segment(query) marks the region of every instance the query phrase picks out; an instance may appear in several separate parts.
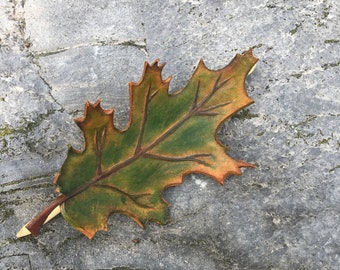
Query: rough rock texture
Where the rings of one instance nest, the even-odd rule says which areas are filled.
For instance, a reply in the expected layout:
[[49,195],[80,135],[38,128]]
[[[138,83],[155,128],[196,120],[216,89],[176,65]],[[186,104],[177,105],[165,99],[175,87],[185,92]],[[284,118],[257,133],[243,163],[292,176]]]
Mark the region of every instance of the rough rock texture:
[[[340,269],[340,131],[340,96],[340,5],[338,0],[300,1],[266,0],[240,1],[179,0],[157,1],[125,1],[93,0],[48,1],[36,0],[16,1],[0,0],[0,198],[1,216],[0,269]],[[255,56],[260,58],[257,69],[247,80],[247,89],[256,103],[224,124],[219,133],[221,140],[231,148],[230,156],[258,164],[256,169],[246,169],[242,177],[230,177],[223,187],[203,175],[189,175],[181,186],[168,189],[165,195],[171,206],[172,222],[165,226],[150,224],[144,231],[124,215],[113,215],[109,220],[109,232],[98,233],[91,241],[70,227],[59,217],[44,226],[39,237],[14,238],[17,230],[55,197],[52,179],[62,164],[69,144],[81,149],[83,139],[72,118],[82,115],[84,101],[102,99],[105,108],[116,107],[115,121],[121,128],[125,127],[129,110],[127,85],[128,81],[139,81],[144,60],[152,61],[159,57],[165,63],[164,78],[172,74],[171,92],[180,89],[191,75],[201,56],[209,68],[219,68],[229,62],[233,56],[253,46]]]

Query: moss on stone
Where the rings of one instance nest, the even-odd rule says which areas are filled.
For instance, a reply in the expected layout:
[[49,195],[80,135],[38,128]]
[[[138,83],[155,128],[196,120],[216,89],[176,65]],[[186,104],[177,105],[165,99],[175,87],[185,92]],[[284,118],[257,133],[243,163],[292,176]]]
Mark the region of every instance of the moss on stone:
[[295,74],[290,75],[294,77],[298,79],[303,75],[301,73],[297,73]]
[[1,137],[5,136],[10,135],[16,132],[16,130],[12,128],[10,128],[6,123],[5,127],[1,128],[0,131],[0,137]]
[[331,67],[336,67],[340,65],[340,61],[333,63],[327,63],[322,65],[322,67],[325,71],[326,70]]
[[235,115],[234,117],[239,119],[242,120],[255,118],[259,116],[258,114],[254,114],[249,111],[249,109],[245,109]]
[[2,221],[3,221],[9,218],[14,215],[14,210],[11,208],[3,208],[2,213],[2,219],[1,217]]
[[319,146],[323,144],[329,144],[329,141],[333,138],[326,138],[319,140],[316,145]]
[[259,132],[255,135],[260,136],[264,135],[265,131],[260,131],[262,132]]
[[295,127],[300,126],[305,126],[317,118],[317,116],[313,114],[308,114],[310,115],[306,115],[306,119],[304,121],[297,123],[299,124],[294,125]]
[[292,35],[296,34],[296,33],[301,25],[299,24],[297,24],[295,28],[289,31],[290,35]]
[[325,40],[324,43],[329,44],[339,43],[340,41],[340,40],[334,39],[328,39],[330,40]]

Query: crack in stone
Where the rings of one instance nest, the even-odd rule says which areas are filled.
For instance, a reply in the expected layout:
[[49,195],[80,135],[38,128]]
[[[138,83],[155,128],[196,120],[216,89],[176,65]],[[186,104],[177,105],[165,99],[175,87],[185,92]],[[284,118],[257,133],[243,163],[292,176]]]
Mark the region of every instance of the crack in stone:
[[147,48],[146,39],[142,40],[131,40],[119,41],[115,40],[107,41],[103,40],[90,43],[79,44],[69,47],[61,48],[54,51],[43,52],[37,53],[32,52],[33,59],[32,63],[38,67],[38,73],[40,78],[49,89],[49,94],[53,101],[62,109],[57,111],[64,112],[64,108],[63,107],[52,93],[52,86],[41,73],[41,67],[38,62],[39,57],[46,57],[52,55],[58,54],[72,49],[87,47],[104,46],[130,46],[138,48],[140,50],[148,57],[149,55]]
[[127,40],[123,41],[113,40],[101,40],[90,43],[78,44],[70,47],[66,47],[58,49],[54,51],[43,52],[37,53],[31,52],[33,59],[32,63],[38,67],[38,73],[40,78],[49,89],[49,94],[53,101],[62,109],[57,110],[64,113],[64,109],[63,107],[52,93],[53,88],[51,84],[47,80],[41,73],[41,67],[38,61],[39,58],[57,54],[73,49],[86,47],[105,46],[129,46],[134,47],[140,50],[149,58],[149,54],[147,48],[146,39],[141,40]]
[[126,40],[112,40],[108,39],[110,40],[97,40],[93,42],[76,44],[75,45],[61,48],[51,51],[32,52],[33,56],[36,58],[45,57],[61,53],[70,50],[79,48],[90,47],[114,46],[129,46],[137,48],[140,50],[148,57],[149,55],[147,48],[147,46],[146,39]]
[[52,87],[52,86],[41,73],[41,69],[42,69],[37,59],[33,56],[32,57],[32,61],[30,62],[38,68],[38,72],[37,73],[39,77],[42,81],[47,87],[48,89],[48,93],[54,103],[58,105],[61,108],[57,110],[55,111],[64,112],[64,108],[63,107],[54,96],[52,93],[53,88]]
[[60,109],[56,111],[63,112],[64,112],[64,108],[63,107],[54,96],[52,93],[53,88],[52,87],[46,79],[41,75],[40,71],[40,67],[41,66],[37,65],[39,69],[39,72],[38,73],[40,78],[48,88],[49,89],[48,94],[49,92],[49,95],[55,103],[59,106],[60,106]]
[[127,41],[120,43],[116,44],[118,45],[129,46],[135,47],[141,50],[146,56],[147,57],[149,57],[149,54],[147,48],[147,43],[145,38],[142,42],[138,41],[137,42],[132,40]]
[[23,256],[27,257],[27,258],[29,269],[32,269],[32,264],[30,259],[30,255],[26,253],[23,253],[19,254],[15,254],[6,256],[0,257],[0,261],[7,258],[21,257]]

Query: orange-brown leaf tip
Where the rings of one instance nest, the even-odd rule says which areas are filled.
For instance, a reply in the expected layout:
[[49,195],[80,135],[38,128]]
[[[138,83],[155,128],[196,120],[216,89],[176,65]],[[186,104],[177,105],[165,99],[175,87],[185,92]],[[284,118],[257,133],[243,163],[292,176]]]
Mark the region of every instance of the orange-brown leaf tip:
[[113,128],[113,117],[114,111],[113,109],[107,110],[102,108],[100,104],[101,100],[98,100],[93,104],[87,101],[85,104],[84,116],[83,117],[74,119],[75,123],[84,131],[84,129],[88,128],[92,128],[106,126],[106,124],[109,128]]
[[102,100],[100,99],[99,99],[92,105],[95,107],[100,106],[100,104]]
[[162,71],[165,65],[165,63],[159,64],[158,60],[157,62],[154,62],[151,67],[154,71],[160,74],[161,74]]
[[256,168],[256,165],[249,163],[239,160],[236,160],[237,164],[239,168],[243,167]]
[[84,122],[89,108],[91,105],[92,104],[88,101],[85,101],[84,106],[84,110],[83,117],[81,117],[73,119],[75,123],[79,126],[79,123],[83,122],[83,120]]
[[165,63],[161,63],[160,65],[159,60],[158,58],[153,61],[155,62],[152,62],[149,66],[154,69],[157,70],[162,71],[163,67],[164,69]]
[[242,54],[237,53],[236,56],[236,57],[249,58],[251,59],[256,57],[253,56],[252,48],[249,48],[249,49],[241,53]]
[[196,70],[200,68],[204,70],[209,70],[209,69],[206,65],[203,59],[201,58],[199,61],[198,65],[197,66]]
[[131,215],[129,216],[143,229],[145,229],[145,225],[136,217]]
[[224,185],[225,180],[228,175],[226,175],[222,178],[215,178],[215,179],[219,184]]
[[159,67],[160,71],[162,71],[166,64],[167,63],[162,63],[158,65],[160,66]]
[[250,48],[242,54],[243,58],[247,60],[248,61],[250,61],[252,66],[251,67],[250,71],[247,73],[249,74],[254,70],[257,62],[258,62],[258,58],[256,58],[253,54],[252,48]]
[[159,60],[157,57],[151,64],[148,65],[151,66],[151,67],[156,65],[157,66],[158,66]]
[[92,239],[94,236],[96,232],[97,231],[92,231],[80,228],[77,228],[78,231],[82,233],[87,237],[89,238],[87,239]]
[[250,54],[248,55],[253,56],[253,51],[251,47],[250,48],[242,53],[244,55]]
[[111,122],[109,126],[113,126],[113,115],[114,111],[113,109],[109,110],[104,110],[100,105],[101,100],[98,100],[93,104],[88,101],[85,102],[84,116],[79,118],[75,118],[74,121],[82,130],[86,124],[86,123],[91,122],[95,125],[96,119],[102,115],[108,117],[106,121]]

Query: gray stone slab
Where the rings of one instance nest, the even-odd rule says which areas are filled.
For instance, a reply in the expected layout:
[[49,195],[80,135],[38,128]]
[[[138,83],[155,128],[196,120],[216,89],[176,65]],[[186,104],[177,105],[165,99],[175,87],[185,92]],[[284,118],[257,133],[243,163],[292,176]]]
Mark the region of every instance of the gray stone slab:
[[30,262],[28,254],[20,254],[22,255],[17,255],[5,257],[0,259],[0,264],[2,265],[3,269],[25,269],[30,270],[31,268]]
[[121,45],[115,46],[91,46],[68,50],[64,52],[43,57],[37,57],[36,62],[40,69],[40,74],[51,89],[51,94],[59,105],[67,112],[76,115],[78,110],[83,110],[83,104],[87,100],[93,103],[99,99],[103,101],[102,105],[108,108],[114,107],[118,115],[122,117],[126,117],[129,107],[128,81],[133,81],[137,82],[142,74],[145,57],[145,53],[140,49],[134,46]]
[[143,26],[137,3],[133,1],[91,1],[76,1],[25,1],[25,8],[26,37],[32,42],[31,50],[38,52],[50,52],[90,45],[107,44],[114,44],[124,42],[134,41],[140,44],[144,43]]
[[[340,41],[340,5],[337,0],[317,1],[203,1],[195,0],[143,1],[29,1],[14,3],[0,0],[0,188],[1,222],[0,268],[47,269],[340,269],[340,218],[339,135]],[[199,59],[203,57],[208,67],[219,68],[226,64],[233,56],[253,46],[254,53],[260,60],[256,69],[245,83],[255,103],[222,125],[218,138],[230,148],[229,154],[233,157],[255,163],[258,168],[244,170],[242,177],[230,177],[222,187],[208,177],[196,174],[187,176],[183,185],[166,190],[165,196],[171,205],[170,210],[172,221],[167,225],[149,224],[144,231],[124,215],[113,215],[108,219],[109,232],[100,232],[91,241],[73,229],[60,217],[45,225],[38,237],[15,238],[16,231],[56,196],[52,179],[64,160],[69,143],[81,150],[83,139],[72,118],[81,116],[85,100],[102,99],[105,108],[115,107],[115,123],[123,129],[128,119],[128,81],[139,81],[144,60],[167,62],[163,72],[164,78],[172,74],[171,92],[181,89],[191,75]]]

